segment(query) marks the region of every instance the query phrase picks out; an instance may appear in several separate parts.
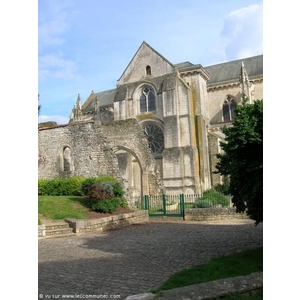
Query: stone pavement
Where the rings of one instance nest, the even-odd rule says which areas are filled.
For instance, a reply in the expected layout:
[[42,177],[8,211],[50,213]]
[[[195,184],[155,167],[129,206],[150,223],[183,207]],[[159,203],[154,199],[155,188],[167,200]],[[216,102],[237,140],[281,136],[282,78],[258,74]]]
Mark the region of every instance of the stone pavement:
[[153,222],[132,225],[127,227],[102,233],[77,236],[57,239],[39,240],[39,298],[74,299],[124,299],[129,295],[139,294],[159,287],[166,279],[177,271],[197,265],[206,263],[213,258],[260,246],[263,244],[263,225],[254,226],[254,222],[249,220],[233,220],[224,222]]

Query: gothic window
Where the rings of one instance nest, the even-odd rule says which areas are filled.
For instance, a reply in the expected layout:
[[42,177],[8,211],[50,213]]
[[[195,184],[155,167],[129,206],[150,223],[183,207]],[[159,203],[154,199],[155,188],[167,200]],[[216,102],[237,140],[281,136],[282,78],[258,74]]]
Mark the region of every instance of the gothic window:
[[224,122],[233,121],[235,118],[235,110],[237,106],[237,105],[235,101],[231,96],[227,96],[227,97],[223,104],[223,120]]
[[152,153],[161,153],[164,147],[164,139],[163,132],[161,128],[154,124],[149,124],[144,127],[144,131],[146,135],[148,140],[149,148],[151,149]]
[[155,111],[156,107],[155,100],[155,95],[152,89],[145,87],[142,91],[140,98],[140,112],[142,113],[146,112]]
[[148,66],[146,66],[146,75],[151,75],[151,68],[148,64]]

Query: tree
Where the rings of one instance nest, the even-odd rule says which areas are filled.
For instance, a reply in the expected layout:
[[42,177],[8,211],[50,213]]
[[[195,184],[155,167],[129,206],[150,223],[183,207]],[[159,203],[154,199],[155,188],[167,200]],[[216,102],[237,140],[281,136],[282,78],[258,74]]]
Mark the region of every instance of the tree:
[[250,218],[254,220],[256,225],[263,221],[263,100],[258,100],[251,104],[246,104],[239,106],[236,110],[236,117],[232,127],[224,127],[223,131],[226,136],[225,141],[221,143],[221,147],[224,151],[224,154],[218,154],[219,161],[216,166],[216,173],[230,177],[230,182],[229,191],[233,197],[232,201],[238,212],[242,212],[246,211]]
[[[39,117],[41,106],[41,105],[38,105],[38,115]],[[38,100],[39,102],[40,95],[39,93],[38,96]]]

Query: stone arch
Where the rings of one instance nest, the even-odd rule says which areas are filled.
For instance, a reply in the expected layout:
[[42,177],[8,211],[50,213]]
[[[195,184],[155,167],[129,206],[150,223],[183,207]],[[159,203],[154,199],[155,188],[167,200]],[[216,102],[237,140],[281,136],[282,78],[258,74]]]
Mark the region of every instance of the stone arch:
[[101,130],[107,138],[110,145],[114,152],[122,150],[132,155],[141,171],[142,183],[142,195],[153,195],[161,193],[163,190],[163,186],[159,171],[156,166],[156,161],[149,148],[147,138],[142,128],[138,123],[136,119],[129,119],[127,120],[120,120],[102,127]]
[[118,159],[119,169],[120,169],[120,173],[125,183],[125,188],[127,188],[131,196],[142,196],[149,193],[148,182],[148,177],[143,175],[147,173],[146,168],[148,167],[142,164],[138,154],[137,154],[131,149],[127,147],[121,146],[114,146],[112,149],[116,155]]
[[60,146],[58,150],[59,154],[59,172],[64,176],[70,176],[70,175],[74,170],[74,161],[73,154],[74,152],[72,148],[69,144],[62,144],[64,145]]

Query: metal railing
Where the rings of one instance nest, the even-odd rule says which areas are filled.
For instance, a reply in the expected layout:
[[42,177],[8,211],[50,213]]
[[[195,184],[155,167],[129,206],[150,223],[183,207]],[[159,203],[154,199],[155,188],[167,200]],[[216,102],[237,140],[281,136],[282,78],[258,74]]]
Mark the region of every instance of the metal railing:
[[218,192],[214,190],[208,190],[201,194],[188,194],[166,195],[165,194],[159,195],[146,195],[142,198],[141,196],[132,197],[132,201],[134,201],[136,209],[144,209],[149,211],[149,216],[167,216],[165,215],[183,216],[185,208],[213,208],[232,207],[231,196]]

